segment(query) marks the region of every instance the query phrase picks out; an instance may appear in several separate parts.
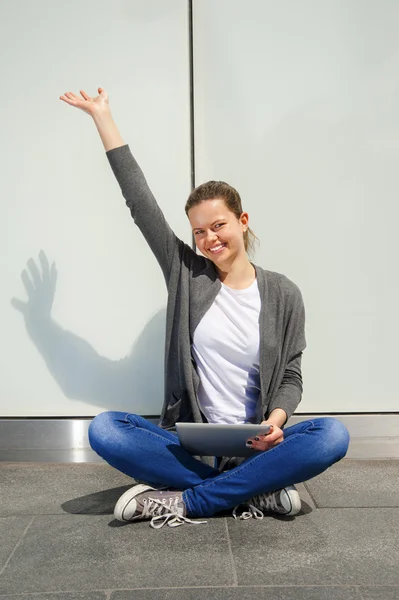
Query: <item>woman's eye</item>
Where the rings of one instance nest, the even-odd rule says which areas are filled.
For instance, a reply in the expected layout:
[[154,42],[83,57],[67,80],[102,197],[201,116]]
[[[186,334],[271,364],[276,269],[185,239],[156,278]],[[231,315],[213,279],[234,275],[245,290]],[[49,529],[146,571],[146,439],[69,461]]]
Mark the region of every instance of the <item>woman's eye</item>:
[[[195,235],[202,234],[203,232],[203,230],[199,230],[195,232]],[[217,227],[220,227],[224,225],[224,223],[219,223],[221,224],[217,224],[216,223],[215,228]]]

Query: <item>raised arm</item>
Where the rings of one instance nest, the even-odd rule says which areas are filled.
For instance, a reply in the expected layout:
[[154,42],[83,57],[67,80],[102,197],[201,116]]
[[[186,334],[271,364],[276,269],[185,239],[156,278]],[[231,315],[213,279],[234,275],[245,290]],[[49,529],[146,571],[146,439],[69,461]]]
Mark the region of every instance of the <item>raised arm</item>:
[[167,285],[173,258],[182,246],[190,247],[177,237],[169,226],[148,185],[142,171],[121,136],[112,117],[107,94],[102,88],[98,88],[99,95],[91,98],[84,90],[80,91],[82,98],[71,92],[66,93],[59,98],[72,106],[81,109],[92,117],[100,136],[110,164],[134,220],[144,236],[162,269]]
[[67,92],[59,98],[65,102],[81,110],[92,117],[96,126],[104,146],[105,152],[124,145],[125,143],[120,134],[112,117],[109,105],[109,99],[108,95],[103,88],[98,88],[99,95],[96,97],[91,97],[83,90],[79,90],[82,98],[71,92]]

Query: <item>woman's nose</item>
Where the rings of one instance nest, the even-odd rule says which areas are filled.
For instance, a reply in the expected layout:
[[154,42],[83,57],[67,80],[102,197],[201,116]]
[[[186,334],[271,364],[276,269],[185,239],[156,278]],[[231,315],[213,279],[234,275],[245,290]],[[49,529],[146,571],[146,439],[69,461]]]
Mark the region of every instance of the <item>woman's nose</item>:
[[217,239],[218,239],[216,235],[212,232],[208,237],[207,235],[207,246],[208,248],[213,246],[217,243]]

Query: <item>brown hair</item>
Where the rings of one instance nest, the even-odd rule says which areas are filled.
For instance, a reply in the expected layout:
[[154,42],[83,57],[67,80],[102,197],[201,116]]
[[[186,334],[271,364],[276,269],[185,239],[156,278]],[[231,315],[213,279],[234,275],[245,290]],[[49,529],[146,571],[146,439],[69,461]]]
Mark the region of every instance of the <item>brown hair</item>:
[[[229,211],[233,213],[239,221],[243,210],[240,196],[237,190],[228,184],[222,181],[209,181],[200,185],[193,190],[188,198],[185,207],[185,211],[187,216],[190,209],[204,201],[219,198],[224,200],[225,204]],[[243,233],[245,250],[250,256],[254,250],[255,240],[259,240],[250,227]]]

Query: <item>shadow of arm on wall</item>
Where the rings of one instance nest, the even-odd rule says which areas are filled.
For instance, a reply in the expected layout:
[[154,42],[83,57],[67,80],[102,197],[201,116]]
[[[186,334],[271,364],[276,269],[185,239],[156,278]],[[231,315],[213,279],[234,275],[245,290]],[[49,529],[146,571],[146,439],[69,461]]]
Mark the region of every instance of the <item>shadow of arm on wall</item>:
[[87,402],[110,409],[119,410],[130,410],[138,406],[144,407],[149,401],[151,406],[161,406],[163,395],[163,371],[165,324],[165,309],[160,311],[149,321],[136,341],[129,356],[120,360],[114,361],[98,354],[90,343],[71,332],[64,329],[51,318],[51,311],[55,293],[57,274],[54,263],[50,266],[46,255],[41,250],[39,257],[42,269],[42,274],[32,258],[27,263],[28,270],[22,272],[21,277],[28,296],[27,303],[13,297],[10,304],[23,315],[26,328],[30,338],[43,358],[49,371],[55,379],[66,397]]

